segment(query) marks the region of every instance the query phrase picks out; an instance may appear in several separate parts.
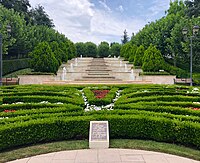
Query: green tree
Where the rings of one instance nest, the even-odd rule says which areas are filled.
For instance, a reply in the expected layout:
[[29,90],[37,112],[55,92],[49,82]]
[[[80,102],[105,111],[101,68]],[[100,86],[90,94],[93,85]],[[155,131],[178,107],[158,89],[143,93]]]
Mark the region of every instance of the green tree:
[[138,47],[134,44],[135,45],[132,45],[129,55],[128,61],[130,62],[134,62],[136,52]]
[[125,58],[125,60],[128,60],[132,53],[132,46],[131,42],[129,42],[123,45],[122,46],[120,52],[120,56]]
[[50,27],[54,27],[53,20],[49,18],[48,14],[46,13],[43,6],[39,5],[37,7],[33,9],[33,7],[30,11],[30,14],[32,19],[32,23],[35,25],[41,25],[46,26],[52,28]]
[[[23,35],[24,23],[23,19],[21,18],[19,13],[17,13],[13,10],[9,10],[7,9],[1,5],[0,6],[0,23],[1,21],[0,28],[0,32],[3,38],[3,54],[8,54],[8,48],[14,46],[12,45],[16,44],[17,39],[21,39],[19,38],[21,37],[17,38],[16,35],[22,36]],[[10,34],[7,31],[7,25],[11,25],[12,30]],[[20,27],[15,31],[16,26]]]
[[66,43],[68,51],[68,59],[71,59],[77,56],[77,51],[75,46],[73,42],[69,40],[66,42]]
[[157,48],[151,44],[147,50],[145,51],[143,59],[143,63],[142,67],[143,71],[148,72],[157,72],[161,69],[163,69],[164,64],[164,62],[165,64],[164,59],[159,50],[155,49]]
[[123,35],[121,40],[122,44],[126,44],[129,40],[129,39],[126,29],[124,31],[124,35]]
[[59,44],[55,41],[54,41],[49,44],[51,49],[55,56],[55,57],[57,60],[60,66],[62,62],[62,57],[63,51],[59,48]]
[[199,17],[200,15],[200,1],[198,0],[186,0],[185,3],[187,7],[186,12],[186,13],[190,18],[195,17]]
[[67,62],[68,60],[68,54],[69,56],[68,52],[69,54],[67,44],[66,42],[61,42],[60,44],[59,42],[59,47],[62,51],[61,56],[61,61],[63,62]]
[[83,57],[86,56],[86,46],[83,42],[79,42],[75,44],[75,46],[77,50],[77,56],[79,56],[79,58],[82,54]]
[[97,57],[97,45],[91,42],[87,42],[85,43],[86,47],[86,56],[89,57]]
[[30,15],[29,10],[28,10],[31,6],[29,2],[29,0],[1,0],[0,3],[2,5],[6,8],[9,9],[14,9],[14,11],[19,12],[22,16],[22,13],[25,17],[25,21],[26,19],[27,25],[30,21]]
[[113,58],[115,55],[116,57],[120,56],[120,52],[121,46],[119,43],[112,43],[110,49],[110,54]]
[[144,53],[145,50],[143,45],[140,45],[137,49],[135,55],[134,62],[134,66],[142,66],[142,64]]
[[31,53],[30,54],[31,59],[30,64],[32,69],[33,67],[34,71],[47,72],[56,73],[58,69],[59,65],[59,64],[54,55],[54,54],[51,49],[48,43],[46,42],[41,42],[43,43],[39,43],[37,47],[35,47],[34,51]]
[[105,42],[101,42],[99,46],[98,47],[98,56],[101,57],[108,57],[110,53],[109,54],[109,50],[110,46],[109,48],[109,43]]

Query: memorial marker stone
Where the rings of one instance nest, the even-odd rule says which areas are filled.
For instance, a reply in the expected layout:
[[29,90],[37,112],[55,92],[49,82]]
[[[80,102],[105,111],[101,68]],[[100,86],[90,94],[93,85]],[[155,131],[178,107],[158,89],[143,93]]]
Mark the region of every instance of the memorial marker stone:
[[109,146],[109,134],[108,121],[90,121],[90,125],[89,142],[89,147],[92,148],[108,148]]

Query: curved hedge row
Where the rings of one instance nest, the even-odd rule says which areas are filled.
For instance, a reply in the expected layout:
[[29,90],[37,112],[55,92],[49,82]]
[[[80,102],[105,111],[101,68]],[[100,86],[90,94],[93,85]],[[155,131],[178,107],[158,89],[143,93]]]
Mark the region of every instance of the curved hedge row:
[[30,67],[29,63],[30,59],[28,58],[24,59],[20,59],[10,60],[3,60],[3,75],[5,75],[12,72],[17,71],[17,70],[26,68]]
[[11,147],[16,146],[41,142],[45,142],[58,140],[75,139],[88,139],[89,123],[90,120],[108,120],[110,128],[110,138],[127,138],[150,139],[158,141],[163,141],[173,143],[178,143],[195,147],[200,148],[200,124],[195,123],[191,122],[181,122],[177,120],[170,120],[165,118],[149,117],[148,116],[126,115],[121,116],[119,115],[103,115],[99,116],[90,116],[65,118],[54,118],[54,117],[35,120],[30,120],[22,123],[18,122],[1,126],[0,133],[0,150],[6,149]]
[[[200,91],[194,92],[191,87],[166,86],[160,85],[143,85],[103,86],[94,87],[80,86],[34,86],[20,86],[0,87],[2,93],[0,96],[3,104],[0,104],[0,150],[2,150],[18,146],[31,144],[41,142],[46,142],[58,140],[75,139],[88,139],[89,129],[89,122],[92,120],[105,120],[109,121],[110,134],[110,138],[127,138],[148,139],[173,143],[177,143],[194,147],[200,149]],[[82,89],[90,104],[102,105],[106,105],[110,103],[114,103],[114,110],[91,111],[87,112],[84,111],[85,108],[84,101],[81,95]],[[96,99],[92,91],[94,89],[105,89],[111,91],[102,99]],[[120,98],[115,103],[114,99],[118,90],[122,90]],[[16,104],[16,102],[25,102],[21,103]]]

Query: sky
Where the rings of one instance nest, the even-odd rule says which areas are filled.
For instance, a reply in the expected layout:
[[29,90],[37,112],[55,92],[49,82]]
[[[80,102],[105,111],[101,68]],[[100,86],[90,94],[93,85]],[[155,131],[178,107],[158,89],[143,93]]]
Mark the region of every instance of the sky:
[[67,37],[74,42],[86,42],[90,41],[98,44],[103,41],[112,42],[121,42],[124,30],[126,29],[130,38],[132,33],[136,33],[144,27],[148,23],[156,20],[161,18],[165,16],[165,12],[169,7],[170,0],[29,0],[32,7],[35,7],[39,4],[43,6],[46,12],[53,21],[55,25],[55,29]]

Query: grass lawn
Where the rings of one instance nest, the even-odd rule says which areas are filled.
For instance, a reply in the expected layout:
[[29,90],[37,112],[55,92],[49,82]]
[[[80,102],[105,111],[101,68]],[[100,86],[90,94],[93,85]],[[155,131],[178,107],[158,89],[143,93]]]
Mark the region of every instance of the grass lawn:
[[[55,142],[43,144],[34,145],[26,147],[23,147],[1,152],[0,155],[0,162],[2,163],[4,162],[18,159],[47,153],[60,151],[67,150],[88,149],[89,144],[87,140],[77,140],[75,141],[65,141]],[[200,151],[182,146],[173,144],[163,143],[152,141],[137,140],[121,139],[113,139],[115,140],[110,140],[110,148],[116,148],[133,149],[137,149],[153,151],[162,152],[185,157],[197,160],[200,160]]]

